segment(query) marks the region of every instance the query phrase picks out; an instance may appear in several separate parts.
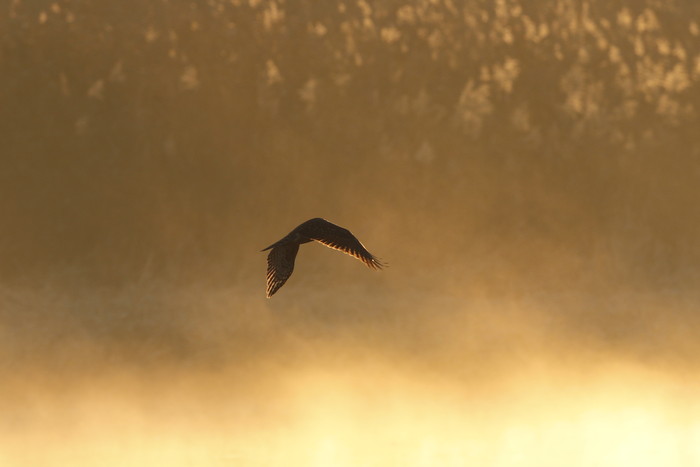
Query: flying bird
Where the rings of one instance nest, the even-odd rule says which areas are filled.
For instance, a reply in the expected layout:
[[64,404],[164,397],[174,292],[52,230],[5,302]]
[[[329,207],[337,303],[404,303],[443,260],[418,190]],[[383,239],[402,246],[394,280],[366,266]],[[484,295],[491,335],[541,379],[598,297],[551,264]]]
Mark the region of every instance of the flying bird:
[[268,299],[281,288],[291,275],[294,268],[294,263],[300,244],[316,241],[330,248],[339,250],[360,260],[372,269],[380,269],[385,266],[379,259],[372,255],[350,231],[321,218],[315,218],[307,221],[294,228],[289,234],[261,251],[271,250],[267,258],[267,283],[266,294]]

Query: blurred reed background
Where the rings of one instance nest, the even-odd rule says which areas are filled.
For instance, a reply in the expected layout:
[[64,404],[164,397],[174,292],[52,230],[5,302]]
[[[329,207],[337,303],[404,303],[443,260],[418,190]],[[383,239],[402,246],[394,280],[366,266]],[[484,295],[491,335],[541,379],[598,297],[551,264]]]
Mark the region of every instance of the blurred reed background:
[[[699,344],[700,318],[700,133],[700,6],[690,1],[364,1],[248,0],[168,1],[12,0],[0,15],[0,215],[0,407],[0,465],[275,465],[692,466],[700,464]],[[272,300],[264,299],[265,247],[308,218],[320,216],[347,227],[392,267],[377,273],[318,245],[302,246],[294,275]]]

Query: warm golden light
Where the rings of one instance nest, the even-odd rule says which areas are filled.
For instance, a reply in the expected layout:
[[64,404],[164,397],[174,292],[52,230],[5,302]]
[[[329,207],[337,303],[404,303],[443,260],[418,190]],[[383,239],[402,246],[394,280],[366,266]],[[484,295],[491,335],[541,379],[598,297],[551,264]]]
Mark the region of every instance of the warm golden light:
[[[357,465],[448,466],[478,465],[499,466],[633,466],[650,467],[666,465],[691,467],[700,462],[700,413],[697,397],[677,398],[683,386],[677,378],[623,365],[596,372],[582,385],[573,384],[555,367],[539,373],[517,372],[487,392],[473,390],[471,382],[430,381],[377,362],[342,368],[315,367],[280,373],[274,391],[264,390],[265,395],[222,389],[235,386],[236,377],[228,373],[197,374],[183,387],[158,378],[147,383],[129,378],[90,383],[60,396],[37,398],[29,415],[3,427],[0,457],[6,465],[72,465],[232,465],[349,466]],[[10,409],[10,419],[19,413]]]
[[[700,2],[645,0],[360,0],[52,1],[12,0],[0,10],[0,467],[163,466],[700,467],[700,215]],[[266,296],[267,246],[304,221],[319,217],[349,229],[388,267],[371,272],[356,260],[307,240],[312,238],[366,257],[346,235],[327,226],[296,231],[294,242],[276,249]]]

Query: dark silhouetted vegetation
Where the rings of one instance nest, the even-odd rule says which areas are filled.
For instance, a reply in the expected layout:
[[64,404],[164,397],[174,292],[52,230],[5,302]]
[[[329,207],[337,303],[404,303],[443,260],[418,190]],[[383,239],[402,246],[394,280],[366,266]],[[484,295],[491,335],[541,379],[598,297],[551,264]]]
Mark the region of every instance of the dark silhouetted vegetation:
[[[303,0],[118,1],[58,0],[52,3],[16,0],[0,19],[2,158],[0,201],[4,221],[0,241],[0,271],[6,279],[68,268],[93,279],[122,281],[143,274],[230,273],[253,252],[271,239],[259,239],[260,226],[275,220],[289,227],[314,214],[342,221],[351,216],[386,236],[418,222],[427,227],[414,231],[412,241],[432,244],[419,259],[444,258],[447,244],[454,264],[505,257],[525,268],[537,265],[543,251],[558,251],[586,261],[599,257],[606,268],[657,279],[696,270],[700,255],[700,225],[695,214],[700,178],[698,122],[700,63],[700,6],[688,1],[528,2],[517,0],[481,1],[363,1],[314,2]],[[386,256],[398,256],[403,243]]]

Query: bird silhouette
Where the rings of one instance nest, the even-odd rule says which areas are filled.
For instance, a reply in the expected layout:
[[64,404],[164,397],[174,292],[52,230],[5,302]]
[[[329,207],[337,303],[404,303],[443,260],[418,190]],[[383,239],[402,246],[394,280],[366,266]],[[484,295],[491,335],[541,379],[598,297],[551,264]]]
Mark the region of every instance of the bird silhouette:
[[313,218],[301,224],[280,240],[260,251],[271,250],[267,258],[267,283],[266,294],[268,299],[281,288],[293,273],[294,263],[300,244],[317,241],[330,248],[339,250],[360,260],[372,269],[382,269],[385,265],[380,260],[370,253],[350,231],[321,218]]

